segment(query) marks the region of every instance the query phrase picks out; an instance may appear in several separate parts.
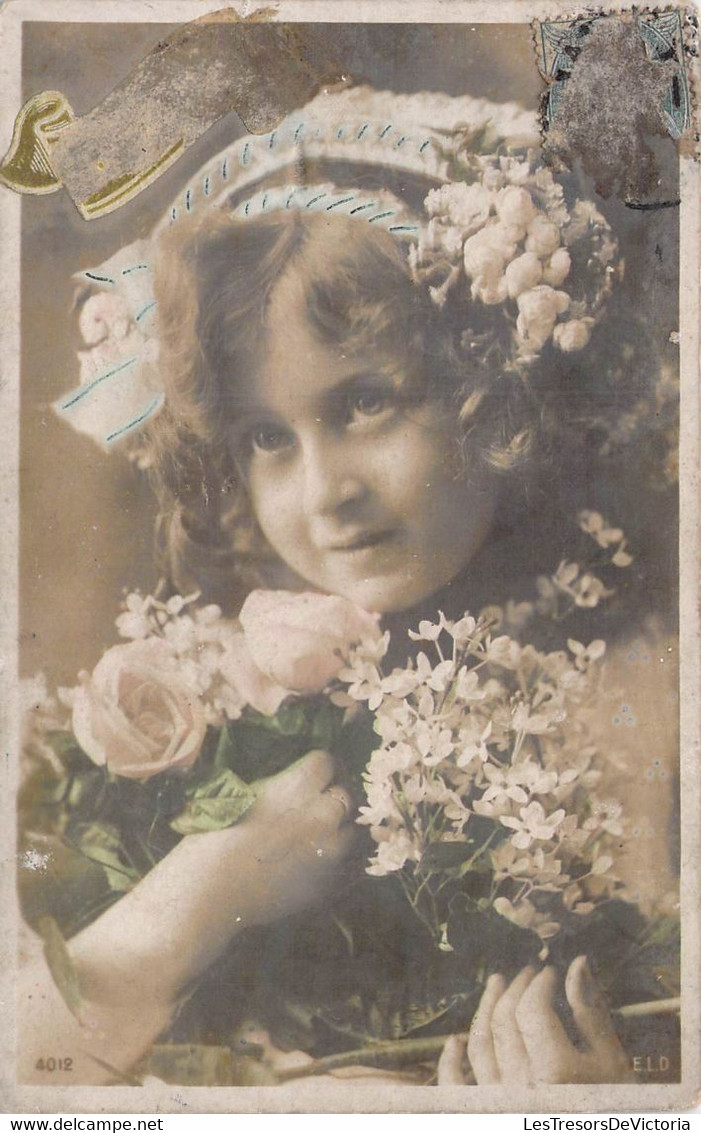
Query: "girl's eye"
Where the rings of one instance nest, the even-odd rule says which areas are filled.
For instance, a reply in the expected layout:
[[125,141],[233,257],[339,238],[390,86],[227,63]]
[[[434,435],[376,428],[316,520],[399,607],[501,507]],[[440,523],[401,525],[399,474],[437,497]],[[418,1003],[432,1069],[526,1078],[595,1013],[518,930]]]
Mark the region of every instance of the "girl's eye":
[[348,415],[351,420],[356,420],[368,417],[375,417],[394,407],[396,399],[394,390],[380,387],[367,387],[356,391],[348,397]]
[[286,430],[274,425],[260,425],[253,428],[250,433],[250,441],[252,450],[267,453],[275,453],[287,448],[292,442],[292,437]]

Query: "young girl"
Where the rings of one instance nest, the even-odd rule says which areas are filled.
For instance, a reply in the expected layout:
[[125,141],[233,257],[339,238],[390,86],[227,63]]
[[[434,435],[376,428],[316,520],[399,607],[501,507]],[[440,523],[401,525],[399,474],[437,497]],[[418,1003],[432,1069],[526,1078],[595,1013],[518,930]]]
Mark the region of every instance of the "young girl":
[[[78,394],[62,400],[62,411],[84,430],[94,402],[102,440],[133,435],[161,500],[160,551],[173,592],[197,591],[235,615],[252,586],[341,594],[382,617],[397,651],[424,612],[457,615],[526,591],[545,561],[564,558],[563,518],[588,503],[591,462],[609,447],[624,410],[641,422],[655,372],[622,319],[612,320],[617,338],[595,336],[618,272],[617,250],[608,225],[589,202],[566,199],[532,155],[475,157],[477,129],[452,136],[464,173],[448,173],[445,135],[407,133],[321,106],[322,137],[312,108],[255,146],[250,140],[214,160],[173,208],[155,243],[153,302],[142,294],[118,333],[92,336],[98,346],[116,342],[122,352]],[[239,937],[316,905],[357,867],[355,801],[329,753],[315,750],[267,783],[245,819],[230,829],[185,837],[134,889],[69,943],[85,1009],[78,1024],[39,965],[28,973],[21,1015],[26,1082],[44,1051],[60,1048],[74,1060],[74,1081],[102,1082],[128,1070],[171,1023],[185,994]],[[499,975],[489,981],[471,1030],[468,1058],[478,1083],[627,1081],[633,1071],[582,957],[570,967],[565,990],[575,1026],[568,1034],[556,1011],[554,969],[526,969],[509,984]],[[462,1044],[451,1039],[441,1060],[439,1082],[465,1082]],[[102,268],[102,280],[130,280],[141,261],[122,259]],[[110,394],[113,376],[129,368],[135,342],[143,357],[131,385]],[[306,133],[303,185],[289,181]],[[272,1066],[288,1060],[259,1034]],[[101,321],[87,301],[83,326]],[[608,624],[615,631],[626,614],[620,606]],[[148,343],[158,337],[157,371]],[[578,606],[596,605],[589,593]]]

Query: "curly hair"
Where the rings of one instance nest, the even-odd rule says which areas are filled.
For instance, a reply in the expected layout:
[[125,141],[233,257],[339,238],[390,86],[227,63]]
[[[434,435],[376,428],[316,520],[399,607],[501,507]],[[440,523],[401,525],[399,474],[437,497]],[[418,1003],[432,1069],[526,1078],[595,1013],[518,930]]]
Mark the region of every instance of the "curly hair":
[[252,220],[238,220],[227,210],[211,210],[201,217],[175,225],[161,237],[155,277],[160,347],[159,362],[166,391],[166,407],[147,432],[148,461],[160,504],[159,539],[164,571],[179,590],[194,588],[234,612],[252,586],[271,584],[276,561],[256,524],[236,453],[231,451],[231,426],[240,408],[236,376],[260,364],[271,300],[280,278],[296,271],[305,289],[307,318],[320,340],[350,353],[373,351],[394,359],[422,396],[443,399],[456,420],[456,452],[497,472],[511,488],[502,492],[500,524],[510,528],[539,510],[560,516],[591,504],[592,461],[615,461],[622,421],[633,421],[629,432],[639,438],[655,415],[652,404],[660,367],[627,311],[614,308],[580,357],[548,347],[527,373],[512,365],[513,329],[502,307],[488,307],[457,287],[439,310],[423,287],[413,283],[403,241],[352,218],[296,211],[271,213]]

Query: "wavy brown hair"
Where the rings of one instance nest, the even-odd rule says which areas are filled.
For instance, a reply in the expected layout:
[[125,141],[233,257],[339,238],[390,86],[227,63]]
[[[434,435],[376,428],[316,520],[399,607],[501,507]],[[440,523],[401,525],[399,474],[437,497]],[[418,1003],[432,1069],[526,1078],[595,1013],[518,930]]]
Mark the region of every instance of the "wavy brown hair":
[[[241,221],[225,210],[210,209],[203,217],[175,225],[161,238],[155,278],[160,344],[159,362],[166,391],[166,407],[147,432],[148,461],[160,503],[159,540],[163,569],[177,589],[196,589],[233,612],[251,587],[273,581],[275,560],[257,526],[247,496],[246,479],[230,443],[231,427],[241,406],[236,376],[259,365],[267,334],[270,302],[279,279],[294,270],[303,282],[309,323],[322,340],[349,353],[374,351],[394,358],[421,395],[442,399],[456,420],[456,451],[495,470],[511,488],[502,492],[501,525],[513,529],[527,514],[534,561],[541,554],[532,517],[539,511],[551,517],[572,516],[578,507],[607,507],[614,521],[625,500],[615,455],[634,438],[647,437],[647,460],[654,458],[654,397],[660,367],[626,312],[614,310],[583,353],[568,356],[548,345],[528,374],[514,364],[514,330],[502,306],[488,307],[470,298],[468,289],[455,288],[442,309],[437,309],[424,288],[413,283],[403,242],[356,219],[294,210]],[[592,500],[593,465],[604,461],[614,470],[611,501]],[[616,437],[627,420],[629,435]],[[541,528],[552,536],[552,522]]]

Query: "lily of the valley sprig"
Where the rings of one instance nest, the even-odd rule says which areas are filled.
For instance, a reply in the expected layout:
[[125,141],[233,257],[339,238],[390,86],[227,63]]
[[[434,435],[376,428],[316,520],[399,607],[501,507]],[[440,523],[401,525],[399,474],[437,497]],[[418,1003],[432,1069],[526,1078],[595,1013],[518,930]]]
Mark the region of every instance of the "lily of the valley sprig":
[[361,806],[359,821],[369,826],[376,848],[367,872],[377,877],[397,876],[417,910],[446,949],[451,945],[437,916],[440,892],[473,874],[481,874],[480,899],[516,925],[536,931],[543,941],[553,937],[571,917],[584,915],[617,890],[616,866],[623,830],[620,803],[596,794],[604,765],[586,722],[599,690],[605,643],[568,641],[568,651],[544,653],[505,634],[493,635],[491,622],[466,616],[455,623],[441,615],[436,623],[424,621],[411,636],[426,646],[407,667],[383,675],[375,650],[356,649],[338,678],[346,685],[348,703],[364,702],[374,713],[379,742],[365,773],[366,804]]

